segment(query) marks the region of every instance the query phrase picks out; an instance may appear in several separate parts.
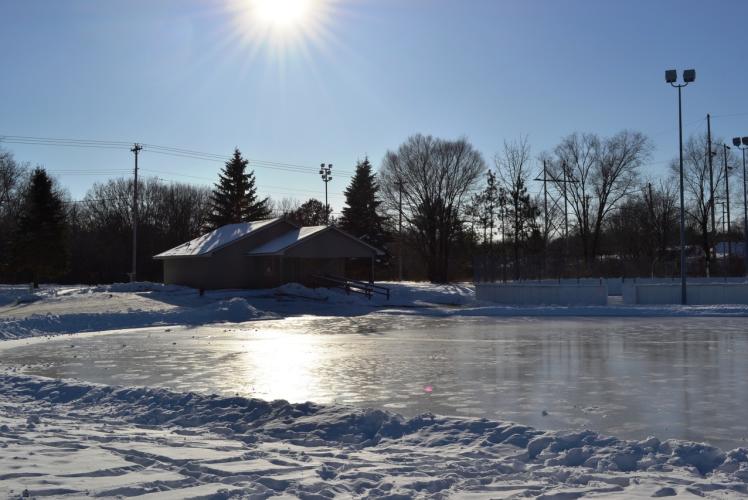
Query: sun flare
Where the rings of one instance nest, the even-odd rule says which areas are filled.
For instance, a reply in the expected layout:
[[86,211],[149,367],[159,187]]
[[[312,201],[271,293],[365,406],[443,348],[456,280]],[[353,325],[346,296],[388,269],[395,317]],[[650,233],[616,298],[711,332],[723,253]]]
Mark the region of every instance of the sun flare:
[[288,28],[297,26],[305,21],[310,15],[312,0],[252,0],[252,4],[254,15],[259,22],[275,28]]
[[259,57],[269,56],[272,61],[285,65],[288,61],[303,59],[307,62],[312,61],[312,54],[328,51],[336,43],[332,29],[332,21],[339,16],[339,0],[225,0],[232,20],[230,27],[230,35],[226,43],[242,53],[246,61],[253,62]]

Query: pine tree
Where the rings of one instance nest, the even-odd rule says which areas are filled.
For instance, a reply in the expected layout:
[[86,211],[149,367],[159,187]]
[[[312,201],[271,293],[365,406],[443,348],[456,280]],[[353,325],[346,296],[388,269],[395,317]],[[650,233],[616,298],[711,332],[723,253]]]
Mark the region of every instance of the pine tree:
[[216,185],[211,196],[211,204],[212,208],[208,222],[210,230],[229,224],[263,219],[268,217],[271,212],[268,198],[258,199],[254,173],[251,169],[247,174],[248,160],[243,158],[239,149],[235,149],[232,159],[227,162],[223,170],[219,175],[219,181]]
[[67,224],[61,196],[54,188],[52,180],[43,168],[36,168],[32,173],[29,185],[24,195],[22,210],[20,215],[14,255],[17,268],[24,275],[29,276],[36,287],[41,279],[54,279],[66,274],[68,266]]
[[378,197],[379,189],[376,177],[368,158],[364,160],[357,163],[355,174],[350,184],[345,191],[346,204],[343,209],[339,225],[341,229],[363,240],[376,247],[381,247],[387,238],[384,228],[384,217],[379,214],[379,207],[382,202]]

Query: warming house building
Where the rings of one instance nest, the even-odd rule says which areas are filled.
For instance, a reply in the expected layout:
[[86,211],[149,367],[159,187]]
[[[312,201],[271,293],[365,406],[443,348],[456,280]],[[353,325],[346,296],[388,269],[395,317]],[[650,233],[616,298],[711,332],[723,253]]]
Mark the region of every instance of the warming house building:
[[[164,283],[183,285],[201,289],[251,288],[269,288],[292,282],[313,285],[319,275],[345,276],[350,266],[367,269],[371,281],[374,259],[384,252],[334,226],[319,226],[299,227],[281,218],[226,225],[157,255],[153,258],[163,261]],[[369,262],[366,267],[362,266],[362,261]]]

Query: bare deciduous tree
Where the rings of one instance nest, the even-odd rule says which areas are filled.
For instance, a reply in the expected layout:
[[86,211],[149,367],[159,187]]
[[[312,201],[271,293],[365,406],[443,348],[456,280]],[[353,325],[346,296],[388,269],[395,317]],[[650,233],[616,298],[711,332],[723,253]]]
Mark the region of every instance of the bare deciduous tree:
[[[130,265],[131,246],[133,179],[119,178],[95,185],[87,192],[82,204],[75,206],[73,226],[76,236],[73,242],[73,273],[81,280],[89,282],[123,280]],[[160,265],[150,256],[200,235],[207,220],[210,209],[210,188],[177,183],[164,184],[156,178],[139,181],[139,231],[140,237],[138,268],[142,270],[142,275],[154,279],[160,275]]]
[[381,169],[381,183],[384,199],[390,209],[396,213],[399,205],[399,194],[402,186],[403,215],[415,238],[417,246],[426,263],[428,278],[436,282],[444,282],[448,280],[450,248],[462,226],[465,206],[487,168],[482,155],[464,138],[452,141],[417,134],[411,137],[395,152],[390,151],[386,154]]
[[285,197],[279,200],[271,200],[270,204],[272,208],[271,209],[271,213],[273,217],[282,217],[290,214],[298,210],[301,204],[296,198]]
[[505,194],[507,202],[506,208],[510,224],[508,234],[512,239],[512,248],[514,264],[513,269],[514,279],[520,279],[520,250],[524,243],[538,227],[537,220],[539,213],[537,206],[528,192],[528,185],[531,177],[530,164],[530,148],[525,137],[515,142],[504,142],[503,151],[495,156],[495,164],[502,190]]
[[636,189],[638,170],[651,156],[652,146],[650,140],[642,133],[631,131],[623,131],[609,138],[601,138],[595,134],[572,134],[563,139],[555,150],[557,161],[553,163],[552,175],[559,189],[563,189],[563,180],[571,181],[566,184],[566,192],[575,219],[581,242],[585,261],[590,264],[598,254],[603,226],[606,218],[617,205]]
[[[724,200],[725,152],[723,148],[714,146],[723,142],[718,139],[713,140],[713,164],[712,178],[714,190],[712,198],[712,190],[707,153],[707,139],[706,135],[691,136],[684,145],[684,189],[687,198],[686,213],[695,232],[699,234],[700,244],[703,253],[707,275],[710,274],[712,263],[712,248],[715,236],[711,230],[710,225],[716,205]],[[679,163],[678,159],[673,159],[669,167],[675,177],[679,176]],[[728,154],[728,164],[732,166],[734,159]]]

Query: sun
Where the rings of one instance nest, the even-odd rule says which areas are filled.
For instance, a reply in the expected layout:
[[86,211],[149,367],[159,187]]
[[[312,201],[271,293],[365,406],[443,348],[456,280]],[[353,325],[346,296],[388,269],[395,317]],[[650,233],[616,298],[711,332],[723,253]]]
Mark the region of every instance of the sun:
[[284,65],[289,61],[300,58],[311,60],[313,54],[327,51],[331,45],[337,44],[332,29],[333,20],[337,18],[340,12],[337,6],[341,0],[224,0],[231,23],[227,25],[228,35],[224,43],[235,50],[249,63],[255,62],[256,58],[269,56],[269,60]]
[[252,0],[252,4],[253,14],[256,18],[258,22],[264,24],[269,27],[284,29],[290,28],[298,26],[309,18],[312,5],[312,0]]

